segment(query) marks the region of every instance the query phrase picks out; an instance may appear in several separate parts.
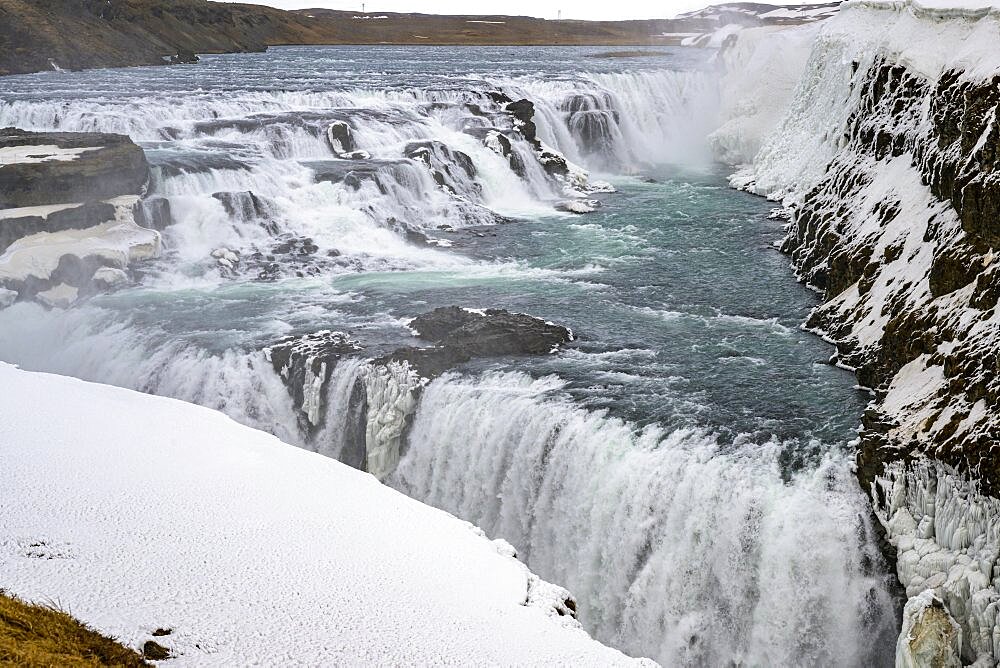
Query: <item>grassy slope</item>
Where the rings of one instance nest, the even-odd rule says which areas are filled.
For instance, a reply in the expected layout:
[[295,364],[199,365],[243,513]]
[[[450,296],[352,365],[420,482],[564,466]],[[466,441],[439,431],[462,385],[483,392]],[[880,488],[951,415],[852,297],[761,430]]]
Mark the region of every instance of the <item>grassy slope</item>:
[[67,614],[50,608],[30,605],[0,592],[0,665],[22,666],[27,668],[56,666],[70,668],[98,666],[121,666],[127,668],[149,666],[138,653],[90,629]]

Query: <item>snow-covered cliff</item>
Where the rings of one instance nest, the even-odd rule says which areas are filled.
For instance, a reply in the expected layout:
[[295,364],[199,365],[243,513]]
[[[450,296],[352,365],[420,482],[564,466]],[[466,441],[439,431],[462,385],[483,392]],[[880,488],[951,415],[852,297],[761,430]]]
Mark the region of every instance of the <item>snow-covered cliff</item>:
[[517,560],[507,542],[488,540],[478,528],[417,502],[332,459],[284,444],[271,436],[239,425],[216,412],[181,402],[57,376],[28,373],[0,363],[0,384],[6,391],[0,418],[0,586],[28,600],[56,603],[90,625],[137,647],[152,637],[172,653],[171,665],[656,665],[629,658],[592,640],[575,620],[575,602],[566,590],[542,581]]
[[[898,575],[909,599],[897,660],[899,665],[922,665],[920,657],[941,656],[944,665],[995,665],[1000,658],[1000,573],[997,562],[1000,551],[1000,457],[996,456],[1000,437],[1000,289],[997,251],[1000,235],[1000,7],[982,4],[851,1],[820,30],[787,111],[750,166],[734,176],[733,183],[783,202],[790,220],[784,246],[801,278],[825,296],[807,325],[838,345],[837,362],[857,371],[861,383],[873,389],[873,400],[863,418],[857,472],[886,531],[889,552],[896,551]],[[928,647],[924,628],[939,641]]]

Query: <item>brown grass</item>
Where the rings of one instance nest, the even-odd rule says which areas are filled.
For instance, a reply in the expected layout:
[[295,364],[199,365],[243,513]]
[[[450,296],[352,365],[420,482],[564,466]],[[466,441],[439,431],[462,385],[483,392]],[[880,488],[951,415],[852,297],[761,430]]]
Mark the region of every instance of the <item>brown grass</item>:
[[67,614],[51,607],[31,605],[17,599],[0,590],[0,666],[22,666],[26,668],[116,666],[130,668],[150,665],[143,660],[141,655],[115,641],[96,632]]

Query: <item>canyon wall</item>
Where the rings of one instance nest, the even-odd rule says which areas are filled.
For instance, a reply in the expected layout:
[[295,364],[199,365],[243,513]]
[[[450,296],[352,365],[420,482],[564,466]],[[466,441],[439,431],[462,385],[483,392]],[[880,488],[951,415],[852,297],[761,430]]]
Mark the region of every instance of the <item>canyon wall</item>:
[[995,665],[1000,656],[1000,572],[996,571],[1000,541],[1000,462],[996,450],[1000,436],[1000,323],[997,249],[1000,239],[1000,17],[997,8],[938,8],[907,2],[852,1],[820,31],[786,115],[749,166],[733,176],[733,184],[782,202],[789,221],[783,245],[801,279],[824,296],[806,325],[838,346],[834,362],[855,370],[862,385],[872,389],[873,400],[864,414],[857,455],[857,476],[885,530],[886,548],[908,597],[896,664],[919,665],[933,655],[943,665]]

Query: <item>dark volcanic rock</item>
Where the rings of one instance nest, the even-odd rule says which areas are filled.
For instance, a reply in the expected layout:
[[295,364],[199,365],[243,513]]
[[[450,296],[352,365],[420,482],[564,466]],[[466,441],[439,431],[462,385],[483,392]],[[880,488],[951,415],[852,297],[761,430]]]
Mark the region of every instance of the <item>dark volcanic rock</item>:
[[[8,128],[0,131],[0,150],[21,147],[39,147],[33,162],[15,162],[0,165],[0,208],[9,208],[108,199],[123,195],[139,195],[149,179],[148,165],[143,150],[124,135],[87,133],[36,133]],[[73,159],[43,159],[47,152],[44,146],[55,146],[61,149],[87,149]]]
[[[845,146],[794,215],[784,246],[804,280],[824,290],[827,303],[813,314],[809,325],[824,330],[837,342],[840,361],[856,369],[861,383],[876,390],[876,404],[866,413],[858,456],[858,477],[867,491],[888,464],[923,453],[965,472],[975,472],[983,490],[995,494],[1000,488],[1000,463],[992,449],[1000,439],[1000,364],[986,325],[996,304],[993,259],[1000,247],[1000,134],[1000,77],[978,82],[948,71],[934,84],[904,67],[879,58],[867,71],[855,72],[855,85],[859,87],[858,108],[848,121]],[[905,209],[898,194],[890,193],[866,210],[857,209],[878,173],[867,166],[873,158],[878,166],[893,160],[907,160],[933,196],[952,206],[943,210],[928,210],[925,217],[909,212],[905,227],[896,222]],[[907,416],[889,414],[879,406],[898,373],[912,362],[939,369],[945,380],[939,389],[922,400],[925,416],[918,425],[906,424]],[[862,347],[852,336],[852,328],[868,309],[875,309],[887,321],[879,340]],[[903,253],[910,233],[932,250],[920,266],[912,250]],[[838,298],[856,286],[858,295],[852,313],[840,308]],[[919,297],[916,282],[927,280],[928,294]],[[872,289],[878,284],[879,303],[873,303]],[[931,124],[921,121],[929,108]],[[869,230],[862,234],[848,232],[859,228]]]
[[173,223],[170,206],[169,199],[161,196],[157,196],[144,199],[136,210],[136,222],[141,226],[161,231]]
[[477,171],[471,157],[462,151],[453,150],[440,141],[433,141],[412,142],[405,147],[404,154],[407,158],[420,162],[428,167],[436,183],[452,192],[474,197],[481,195],[481,186],[474,181]]
[[310,428],[320,425],[325,394],[323,389],[340,359],[346,355],[355,355],[361,348],[357,341],[352,340],[344,333],[325,330],[297,337],[290,336],[280,340],[263,351],[274,369],[284,381],[292,396],[295,407],[303,412]]
[[357,146],[353,136],[353,130],[349,123],[345,121],[336,121],[329,126],[327,133],[328,142],[332,151],[337,155],[341,155],[353,152],[357,150]]
[[493,309],[477,312],[454,306],[439,308],[429,313],[416,317],[409,326],[419,333],[420,337],[434,342],[439,345],[466,348],[475,357],[527,354],[546,354],[559,346],[572,340],[571,332],[564,327],[546,322],[528,315]]
[[170,57],[170,63],[174,65],[181,64],[195,64],[200,62],[200,58],[193,52],[188,50],[183,50]]
[[535,111],[533,102],[524,98],[506,105],[506,110],[512,115],[517,122],[517,127],[526,140],[530,143],[537,149],[541,149],[541,144],[537,137],[537,129],[533,119]]
[[564,156],[558,154],[550,151],[542,151],[539,156],[539,160],[546,172],[552,176],[560,176],[565,177],[569,172],[568,164]]
[[477,312],[454,306],[440,308],[417,317],[409,324],[421,337],[436,344],[433,348],[401,348],[378,362],[407,361],[425,377],[435,377],[451,368],[474,358],[516,355],[530,355],[549,354],[560,346],[573,340],[572,334],[567,328],[552,324],[528,315],[493,309]]

